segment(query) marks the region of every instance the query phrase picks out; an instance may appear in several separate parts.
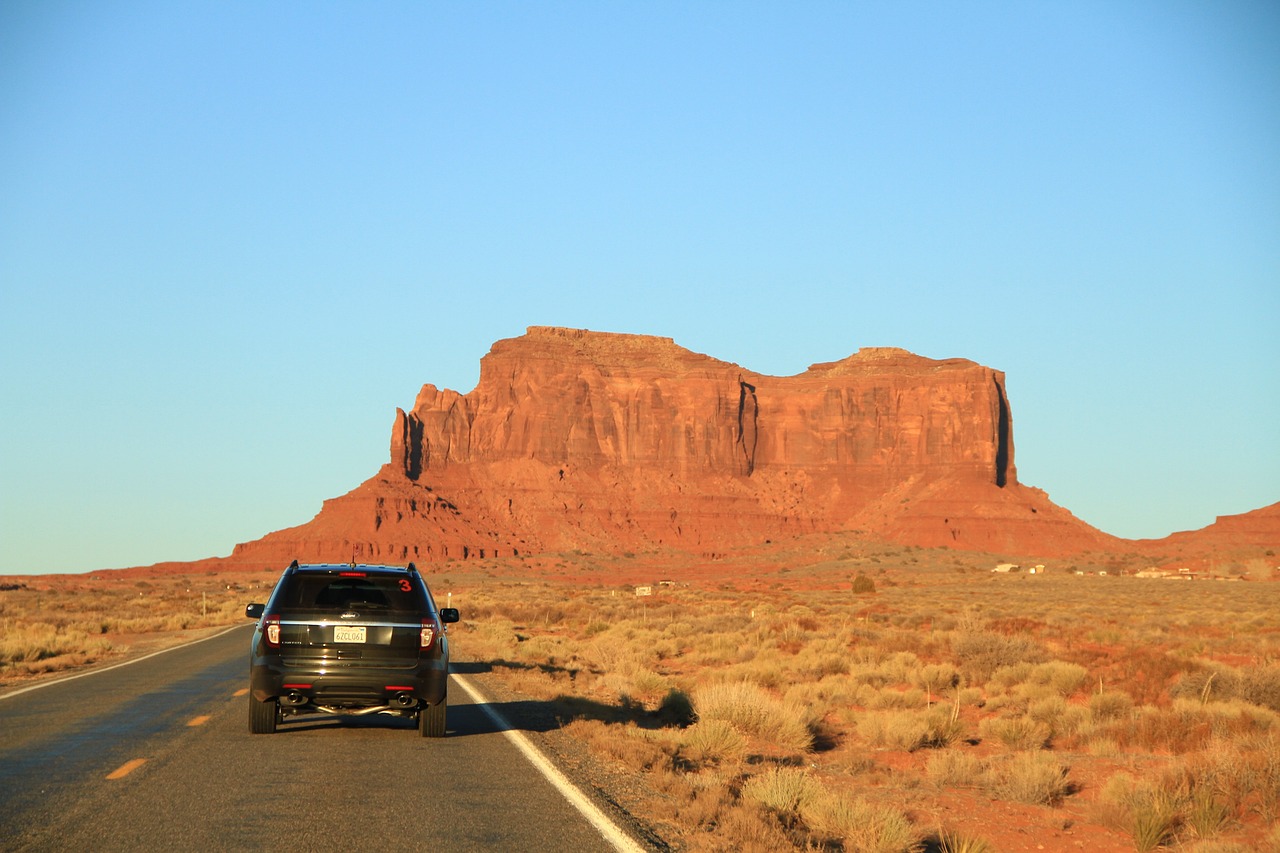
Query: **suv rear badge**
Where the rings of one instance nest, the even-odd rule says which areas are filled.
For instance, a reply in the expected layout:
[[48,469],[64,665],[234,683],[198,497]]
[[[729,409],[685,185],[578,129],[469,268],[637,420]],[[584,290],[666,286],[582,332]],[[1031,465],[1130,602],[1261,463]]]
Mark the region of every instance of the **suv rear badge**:
[[359,617],[359,613],[350,611],[341,614],[340,619],[354,619]]

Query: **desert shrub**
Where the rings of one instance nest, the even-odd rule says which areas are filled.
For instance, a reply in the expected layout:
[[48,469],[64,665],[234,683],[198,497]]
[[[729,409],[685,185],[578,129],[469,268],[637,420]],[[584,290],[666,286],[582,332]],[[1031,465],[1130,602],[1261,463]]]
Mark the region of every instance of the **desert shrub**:
[[1025,682],[1030,678],[1034,666],[1031,662],[1022,661],[1002,666],[992,673],[988,681],[988,689],[1003,691],[1008,691],[1016,686]]
[[734,797],[725,780],[715,776],[704,779],[704,773],[677,773],[667,782],[669,799],[675,803],[675,822],[697,831],[711,831],[722,821],[724,813],[734,807]]
[[1240,679],[1238,674],[1228,666],[1206,667],[1183,673],[1170,688],[1169,693],[1172,698],[1196,699],[1202,702],[1227,700],[1239,696]]
[[855,577],[852,583],[852,592],[856,594],[868,594],[876,592],[876,587],[874,581],[863,573],[859,572]]
[[699,720],[721,720],[729,723],[745,734],[756,736],[786,748],[804,751],[812,748],[813,739],[806,709],[793,703],[784,702],[757,685],[747,682],[731,682],[700,687],[694,694],[693,704]]
[[1203,703],[1214,701],[1223,702],[1238,699],[1280,713],[1280,666],[1274,665],[1249,667],[1238,670],[1223,666],[1212,666],[1184,674],[1170,690],[1170,695],[1176,698],[1197,699]]
[[985,778],[987,789],[995,798],[1033,805],[1056,805],[1070,793],[1072,787],[1068,781],[1068,768],[1049,752],[1023,752],[1006,759],[992,762],[988,767]]
[[1137,745],[1151,751],[1165,751],[1176,754],[1184,754],[1205,748],[1212,734],[1209,714],[1201,713],[1199,707],[1162,708],[1146,706],[1139,709],[1130,721],[1120,726],[1113,726],[1110,730],[1131,745]]
[[863,684],[877,688],[908,683],[912,673],[920,668],[921,662],[913,652],[898,652],[883,656],[873,653],[878,650],[859,649],[849,669],[849,674],[857,684]]
[[1089,676],[1085,667],[1075,663],[1054,660],[1038,664],[1033,668],[1029,679],[1032,683],[1045,685],[1052,689],[1059,696],[1068,697],[1077,691]]
[[801,768],[775,766],[749,778],[742,786],[741,795],[744,800],[758,803],[776,814],[788,826],[794,825],[799,818],[800,811],[824,792],[820,782],[805,769]]
[[601,676],[600,684],[620,697],[623,701],[636,700],[651,706],[660,701],[659,697],[670,694],[672,689],[667,678],[642,665],[629,663]]
[[1088,707],[1093,721],[1105,721],[1119,719],[1131,713],[1134,705],[1132,698],[1126,693],[1116,690],[1104,690],[1091,695]]
[[667,768],[671,766],[671,757],[661,743],[633,725],[610,725],[598,720],[577,719],[565,726],[564,730],[577,740],[587,743],[593,750],[631,769],[645,771],[656,767]]
[[1031,703],[1028,708],[1027,715],[1029,719],[1043,724],[1048,727],[1050,740],[1055,742],[1071,740],[1089,730],[1089,712],[1084,706],[1067,702],[1059,696],[1053,696]]
[[997,740],[1010,750],[1038,750],[1046,747],[1052,732],[1047,724],[1025,717],[994,717],[982,720],[979,725],[979,733],[985,739]]
[[729,722],[713,719],[698,722],[686,729],[680,739],[681,757],[695,765],[718,764],[722,762],[736,762],[745,757],[747,749],[746,739]]
[[[84,630],[42,622],[22,622],[6,619],[0,621],[0,670],[7,665],[22,664],[23,671],[40,671],[39,667],[31,666],[39,662],[50,662],[50,669],[58,669],[52,662],[72,656],[77,656],[80,663],[91,661],[109,652],[112,648],[111,642],[99,636],[92,636]],[[103,632],[95,626],[94,635]]]
[[959,672],[954,665],[947,663],[941,664],[927,664],[907,674],[912,685],[925,689],[930,696],[951,688],[955,688],[959,682]]
[[1240,762],[1239,777],[1242,796],[1263,819],[1272,824],[1280,818],[1280,732],[1273,731],[1247,739],[1240,746]]
[[513,623],[509,620],[496,618],[491,620],[481,620],[469,619],[461,625],[465,633],[465,645],[468,656],[474,659],[491,661],[515,659],[515,650],[518,642]]
[[984,768],[982,762],[977,756],[956,749],[942,749],[931,755],[926,765],[926,776],[935,784],[951,787],[975,787],[982,784]]
[[1106,782],[1099,795],[1098,801],[1106,816],[1105,822],[1132,835],[1135,847],[1138,851],[1150,851],[1173,844],[1193,813],[1201,829],[1206,833],[1219,831],[1227,821],[1226,809],[1221,810],[1211,791],[1198,785],[1191,774],[1176,766],[1152,778],[1136,779],[1127,773],[1117,773]]
[[920,837],[904,813],[896,808],[872,805],[862,800],[825,792],[802,806],[800,814],[805,823],[814,833],[829,839],[839,840],[847,853],[901,853],[917,849]]
[[1269,710],[1241,699],[1234,699],[1203,704],[1195,700],[1179,699],[1173,701],[1172,712],[1193,723],[1207,724],[1213,737],[1235,738],[1269,730],[1280,725],[1280,716]]
[[813,707],[830,710],[839,707],[844,707],[855,704],[859,689],[852,679],[841,672],[824,676],[817,680],[799,682],[788,687],[783,695],[786,701]]
[[810,642],[803,646],[797,653],[791,667],[794,677],[803,681],[820,680],[829,676],[844,675],[850,670],[846,651],[842,648],[830,648],[832,644],[823,642]]
[[943,831],[939,835],[937,842],[937,850],[941,853],[995,853],[995,849],[990,843],[972,836],[967,836],[954,832]]
[[858,695],[862,699],[861,704],[870,709],[876,710],[899,709],[915,709],[922,708],[926,703],[926,694],[921,690],[914,688],[906,691],[891,687],[886,687],[881,689],[863,688]]
[[1209,838],[1219,833],[1226,828],[1231,819],[1231,813],[1227,804],[1211,790],[1204,788],[1198,788],[1191,797],[1186,810],[1185,824],[1192,830],[1198,838]]
[[1143,853],[1164,847],[1175,841],[1180,822],[1180,817],[1173,801],[1164,797],[1158,797],[1133,807],[1130,827],[1136,850]]
[[1123,754],[1123,747],[1113,738],[1103,735],[1094,734],[1089,737],[1085,743],[1085,750],[1092,756],[1113,758]]
[[1176,684],[1189,671],[1196,669],[1196,665],[1161,651],[1139,647],[1128,647],[1111,657],[1105,681],[1129,694],[1138,705],[1159,705],[1165,702],[1172,685]]
[[1062,697],[1057,694],[1028,703],[1027,717],[1033,721],[1045,724],[1052,732],[1057,730],[1063,716],[1068,713],[1068,705]]
[[718,815],[714,827],[714,845],[709,849],[740,851],[744,853],[776,853],[780,850],[793,849],[794,845],[776,821],[771,818],[770,813],[751,801],[726,806]]
[[1000,668],[1024,662],[1033,662],[1041,660],[1046,656],[1043,650],[1035,641],[1027,637],[984,632],[960,634],[952,640],[952,652],[960,660],[962,668],[973,679],[980,682],[985,681]]
[[696,717],[691,700],[685,692],[675,688],[671,688],[661,701],[657,709],[657,716],[665,725],[687,726],[694,722]]
[[920,749],[945,747],[959,739],[963,733],[963,727],[951,708],[936,707],[931,709],[892,711],[863,714],[858,721],[858,732],[874,745],[914,752]]

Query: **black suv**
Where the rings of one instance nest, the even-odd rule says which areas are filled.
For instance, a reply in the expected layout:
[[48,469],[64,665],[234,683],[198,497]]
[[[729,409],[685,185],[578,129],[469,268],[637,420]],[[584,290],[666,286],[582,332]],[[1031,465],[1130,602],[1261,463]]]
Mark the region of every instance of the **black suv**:
[[252,733],[273,733],[284,716],[313,713],[344,715],[387,714],[416,719],[422,737],[443,737],[446,729],[448,647],[445,624],[459,621],[456,608],[437,609],[427,584],[411,562],[407,568],[376,565],[300,565],[295,559],[282,574],[267,604],[247,604],[246,617],[258,619],[251,650],[249,724]]

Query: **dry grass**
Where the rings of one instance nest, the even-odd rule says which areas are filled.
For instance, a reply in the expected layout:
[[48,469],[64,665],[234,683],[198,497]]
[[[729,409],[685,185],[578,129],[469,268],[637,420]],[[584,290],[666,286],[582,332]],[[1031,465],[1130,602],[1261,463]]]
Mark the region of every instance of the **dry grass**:
[[[464,620],[450,631],[456,659],[487,663],[513,690],[546,705],[568,732],[603,760],[633,773],[649,792],[642,814],[676,847],[688,850],[1014,850],[1049,827],[1072,827],[1087,849],[1280,850],[1280,685],[1280,583],[1167,583],[1115,577],[1115,560],[1079,569],[1109,568],[1112,577],[1076,577],[1073,565],[1048,576],[992,576],[996,558],[922,549],[873,547],[830,537],[711,563],[662,553],[622,559],[571,553],[546,559],[449,563],[431,581],[439,596],[451,591]],[[200,595],[158,578],[89,607],[55,605],[47,589],[37,616],[32,589],[0,592],[0,662],[10,671],[66,655],[115,655],[128,619],[157,619],[156,628],[237,622],[249,595],[205,596],[210,615],[199,614]],[[656,586],[653,597],[636,597],[633,583]]]
[[229,579],[206,575],[141,578],[106,572],[101,579],[81,576],[52,576],[0,579],[0,684],[107,660],[125,654],[137,643],[157,635],[175,634],[242,622],[244,607],[254,592],[263,600],[275,577],[246,576]]
[[[1091,824],[1124,849],[1146,841],[1260,845],[1278,806],[1266,739],[1280,732],[1270,701],[1280,646],[1280,585],[1164,584],[1100,577],[991,577],[985,565],[964,566],[960,555],[906,549],[859,555],[797,562],[789,572],[745,563],[638,600],[628,586],[562,586],[558,583],[484,584],[458,591],[460,599],[478,602],[485,619],[462,626],[455,648],[516,663],[574,669],[577,676],[554,687],[604,703],[624,703],[657,725],[663,696],[674,690],[688,698],[697,723],[645,736],[640,750],[634,725],[603,722],[592,741],[597,752],[633,769],[647,767],[661,793],[651,819],[693,849],[759,848],[762,840],[800,849],[910,850],[931,838],[939,849],[1005,849],[1001,842],[964,829],[941,833],[929,819],[935,797],[960,798],[953,808],[980,813],[999,803],[1066,814],[1057,824]],[[1158,799],[1123,806],[1099,801],[1105,782],[1132,761],[1215,780],[1213,793],[1179,798],[1171,817]],[[577,555],[583,569],[595,559]]]

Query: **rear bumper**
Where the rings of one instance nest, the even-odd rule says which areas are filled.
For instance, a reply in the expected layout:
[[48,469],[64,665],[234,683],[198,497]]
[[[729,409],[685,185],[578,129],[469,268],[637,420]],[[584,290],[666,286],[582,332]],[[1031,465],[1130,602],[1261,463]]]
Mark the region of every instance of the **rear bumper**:
[[322,664],[314,666],[286,666],[281,662],[268,658],[250,665],[250,692],[257,701],[264,701],[292,694],[302,695],[316,704],[356,708],[385,704],[393,697],[408,693],[424,705],[436,705],[444,699],[447,691],[447,660],[423,660],[415,669],[367,666],[328,667]]

